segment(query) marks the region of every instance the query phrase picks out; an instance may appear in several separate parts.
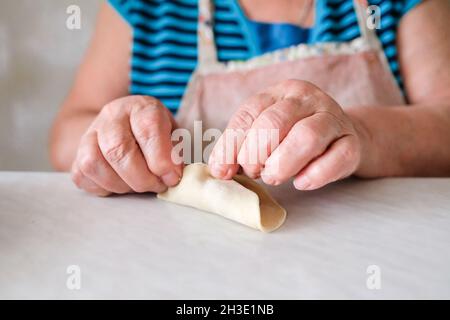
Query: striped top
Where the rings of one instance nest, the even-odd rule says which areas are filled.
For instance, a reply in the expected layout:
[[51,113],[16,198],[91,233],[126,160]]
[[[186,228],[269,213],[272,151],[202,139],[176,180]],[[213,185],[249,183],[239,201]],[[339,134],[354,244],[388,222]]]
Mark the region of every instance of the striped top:
[[[197,0],[108,0],[133,29],[133,42],[129,94],[154,96],[173,112],[177,110],[189,79],[197,63],[197,28],[198,6]],[[263,53],[258,45],[258,33],[254,32],[237,0],[215,0],[214,29],[219,61],[245,60]],[[337,41],[339,42],[350,41],[360,36],[357,19],[352,0],[316,0],[315,25],[309,31],[308,43]],[[381,10],[381,27],[377,32],[392,71],[401,88],[402,84],[397,54],[396,41],[397,27],[402,16],[422,0],[369,0],[370,5],[378,5]]]

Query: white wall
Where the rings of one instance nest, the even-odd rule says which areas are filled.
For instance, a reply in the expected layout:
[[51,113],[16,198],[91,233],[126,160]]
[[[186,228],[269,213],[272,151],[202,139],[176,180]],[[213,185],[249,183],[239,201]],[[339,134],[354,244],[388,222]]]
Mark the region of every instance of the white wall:
[[[73,79],[74,72],[87,46],[93,27],[100,0],[0,0],[0,170],[51,170],[48,158],[47,137],[52,120],[60,104],[64,98]],[[67,7],[73,4],[81,8],[81,30],[70,30],[66,27]]]

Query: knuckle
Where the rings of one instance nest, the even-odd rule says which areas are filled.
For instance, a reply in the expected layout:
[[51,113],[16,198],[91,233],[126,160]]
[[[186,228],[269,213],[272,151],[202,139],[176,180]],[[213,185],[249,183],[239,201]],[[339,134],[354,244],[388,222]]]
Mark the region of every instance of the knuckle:
[[140,130],[145,130],[145,129],[149,130],[153,128],[158,125],[161,121],[161,117],[159,117],[153,112],[152,111],[149,115],[143,116],[135,116],[133,117],[133,121]]
[[119,101],[116,100],[112,101],[103,106],[103,107],[100,114],[105,115],[109,118],[113,118],[117,115],[118,111],[122,108],[118,108],[118,102]]
[[358,153],[356,150],[356,148],[350,145],[348,145],[341,149],[341,155],[340,155],[344,162],[355,162],[358,158]]
[[265,111],[258,117],[256,121],[258,127],[267,128],[281,128],[285,122],[281,114],[280,113],[273,110],[268,110],[266,111]]
[[281,84],[282,87],[288,92],[290,92],[302,95],[307,94],[311,94],[311,93],[316,91],[317,87],[310,82],[302,80],[294,79],[287,79],[289,80],[284,80]]
[[301,150],[305,145],[309,145],[309,138],[308,140],[304,140],[301,134],[294,131],[293,131],[289,133],[287,137],[283,140],[278,148],[283,151],[283,153],[287,155],[290,154],[294,154]]
[[315,163],[308,171],[308,176],[315,185],[319,185],[323,183],[322,182],[324,178],[323,176],[326,171],[324,167],[321,163]]
[[97,174],[97,169],[98,159],[95,154],[89,153],[83,155],[79,157],[78,164],[80,169],[84,174],[88,176],[92,176]]
[[320,136],[315,130],[308,126],[303,125],[299,125],[298,131],[299,131],[298,137],[302,144],[306,146],[311,147],[315,146],[317,143],[321,138]]
[[241,106],[236,113],[235,112],[229,125],[230,128],[249,128],[258,117],[258,116],[265,107],[265,106],[275,103],[275,98],[271,94],[264,92],[248,98]]
[[231,122],[230,125],[231,128],[247,128],[251,127],[252,124],[256,118],[250,110],[250,109],[246,107],[242,107],[239,111],[235,113]]
[[149,140],[149,142],[153,142],[159,138],[162,132],[166,132],[165,128],[166,122],[159,117],[136,117],[135,122],[134,135],[138,141],[144,141]]
[[334,128],[338,132],[337,133],[345,131],[346,124],[344,122],[341,118],[341,115],[337,112],[326,110],[318,112],[318,116],[322,116],[321,120],[326,122],[330,128]]
[[132,146],[130,142],[124,139],[119,139],[121,140],[115,141],[113,142],[106,147],[104,153],[105,158],[108,162],[116,164],[119,164],[125,161],[127,157],[131,150]]
[[153,109],[154,108],[155,110],[163,108],[163,105],[160,100],[152,96],[139,95],[137,96],[133,96],[133,97],[138,105],[149,107]]
[[171,123],[161,108],[159,111],[153,111],[137,114],[133,114],[131,119],[133,135],[140,143],[150,144],[151,145],[161,139],[161,135],[165,135],[170,136],[171,128]]
[[131,108],[131,112],[132,114],[137,112],[144,111],[146,112],[147,117],[141,117],[143,118],[147,118],[149,114],[151,119],[154,115],[163,114],[165,108],[163,104],[157,99],[153,97],[149,96],[130,96],[130,101],[126,104],[129,104]]
[[125,106],[130,108],[133,110],[141,110],[145,108],[148,108],[156,110],[160,110],[164,108],[163,104],[159,100],[155,98],[150,96],[132,95],[116,99],[104,105],[101,111],[102,115],[105,115],[109,118],[114,118],[126,111],[125,110]]

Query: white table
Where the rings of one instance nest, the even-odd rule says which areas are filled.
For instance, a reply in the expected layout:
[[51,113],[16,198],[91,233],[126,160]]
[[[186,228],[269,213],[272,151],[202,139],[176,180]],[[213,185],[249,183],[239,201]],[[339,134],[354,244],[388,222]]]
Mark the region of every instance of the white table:
[[[272,194],[288,209],[288,219],[283,227],[272,234],[264,234],[220,217],[161,201],[149,194],[98,198],[86,194],[76,189],[66,174],[2,172],[0,176],[0,298],[154,298],[225,299],[372,298],[450,298],[450,179],[387,179],[367,181],[355,180],[344,181],[314,192],[297,192],[289,185],[271,189]],[[81,271],[81,289],[71,291],[66,284],[69,265],[78,265]],[[381,289],[368,289],[366,282],[369,265],[375,265],[380,269]]]

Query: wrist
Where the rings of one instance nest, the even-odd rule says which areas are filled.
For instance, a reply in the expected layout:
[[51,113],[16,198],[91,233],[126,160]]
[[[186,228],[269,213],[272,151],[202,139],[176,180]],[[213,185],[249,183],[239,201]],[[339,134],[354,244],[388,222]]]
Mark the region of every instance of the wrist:
[[372,177],[376,176],[375,168],[377,168],[378,157],[376,145],[373,133],[368,125],[366,125],[364,114],[363,115],[364,108],[356,108],[347,110],[346,112],[352,122],[360,143],[360,160],[358,165],[354,173],[354,175],[361,177]]

